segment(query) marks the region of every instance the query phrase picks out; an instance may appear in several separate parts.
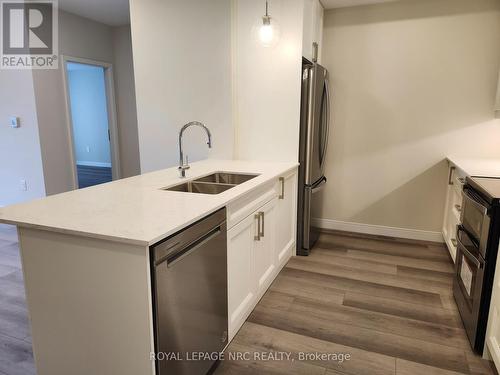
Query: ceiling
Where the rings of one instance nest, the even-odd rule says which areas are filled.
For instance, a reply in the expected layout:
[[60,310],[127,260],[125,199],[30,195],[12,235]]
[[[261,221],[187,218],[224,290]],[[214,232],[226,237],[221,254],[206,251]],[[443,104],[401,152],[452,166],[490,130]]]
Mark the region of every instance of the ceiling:
[[129,0],[58,0],[59,8],[65,11],[112,26],[120,26],[130,24]]
[[355,6],[371,4],[375,4],[395,1],[399,1],[397,0],[320,0],[322,4],[325,9],[331,9],[335,8]]

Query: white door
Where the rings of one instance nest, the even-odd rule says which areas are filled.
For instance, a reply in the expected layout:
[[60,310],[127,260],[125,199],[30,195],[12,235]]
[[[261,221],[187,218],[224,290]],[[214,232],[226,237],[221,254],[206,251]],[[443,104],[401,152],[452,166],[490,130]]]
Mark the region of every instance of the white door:
[[265,292],[272,281],[274,279],[276,267],[275,258],[275,240],[276,228],[277,198],[275,198],[259,209],[257,212],[257,223],[260,227],[257,241],[254,244],[254,256],[255,270],[256,290],[257,288],[259,298]]
[[227,258],[228,264],[228,297],[229,331],[229,340],[232,339],[246,319],[251,311],[256,298],[253,255],[254,239],[257,232],[257,222],[253,215],[251,215],[229,230],[227,235],[228,247],[228,254]]
[[296,242],[296,212],[297,176],[295,172],[281,178],[279,184],[279,193],[276,224],[276,241],[275,262],[280,268],[293,254]]

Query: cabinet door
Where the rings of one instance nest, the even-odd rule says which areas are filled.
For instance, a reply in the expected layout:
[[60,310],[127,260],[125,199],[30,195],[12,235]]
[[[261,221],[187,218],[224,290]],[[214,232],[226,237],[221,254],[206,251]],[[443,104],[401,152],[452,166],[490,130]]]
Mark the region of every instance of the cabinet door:
[[314,22],[313,18],[314,12],[314,0],[304,0],[303,27],[303,56],[312,61],[313,49],[312,42],[313,44],[313,32],[314,28],[313,24]]
[[260,225],[258,238],[254,243],[254,253],[255,275],[256,289],[258,292],[258,298],[263,295],[273,280],[275,275],[276,264],[275,263],[275,231],[277,204],[277,198],[275,198],[258,210],[256,214],[258,217],[257,223]]
[[[495,364],[496,368],[500,368],[500,274],[496,271],[494,278],[488,321],[486,335],[486,344],[492,359]],[[500,257],[497,257],[496,270],[500,269]]]
[[256,300],[256,296],[254,264],[254,237],[257,232],[257,227],[254,215],[250,215],[228,231],[227,239],[228,243],[228,254],[227,258],[228,264],[228,304],[229,326],[229,339],[232,339],[248,316],[251,311]]
[[318,63],[322,62],[321,61],[322,34],[323,26],[323,16],[324,10],[319,0],[304,0],[303,25],[303,56],[312,61],[314,53],[313,43],[318,43]]
[[457,226],[460,222],[461,209],[462,205],[462,187],[465,176],[463,172],[459,170],[454,166],[450,166],[449,170],[448,183],[442,232],[443,237],[453,260],[455,262],[457,247],[456,236]]
[[313,42],[317,43],[318,47],[317,63],[322,63],[322,53],[321,55],[322,50],[323,32],[323,28],[324,8],[319,0],[315,0],[313,4]]
[[275,262],[280,267],[284,265],[293,254],[294,252],[296,241],[296,217],[297,175],[295,172],[280,178],[278,190],[280,194],[278,200],[276,224],[276,241]]

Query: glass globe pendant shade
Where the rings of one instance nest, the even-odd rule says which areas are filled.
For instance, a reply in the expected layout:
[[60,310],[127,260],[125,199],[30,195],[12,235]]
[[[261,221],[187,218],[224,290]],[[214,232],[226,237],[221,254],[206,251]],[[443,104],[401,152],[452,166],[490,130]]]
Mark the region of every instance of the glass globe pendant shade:
[[269,15],[267,10],[268,8],[266,1],[266,13],[257,23],[253,28],[254,39],[255,39],[257,43],[265,47],[270,47],[274,46],[278,43],[280,35],[280,31],[279,26],[276,20]]

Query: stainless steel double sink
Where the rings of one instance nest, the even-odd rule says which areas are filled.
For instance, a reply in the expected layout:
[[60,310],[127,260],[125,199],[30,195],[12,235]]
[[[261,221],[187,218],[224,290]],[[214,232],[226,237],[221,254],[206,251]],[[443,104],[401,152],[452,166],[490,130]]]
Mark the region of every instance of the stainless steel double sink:
[[258,176],[258,174],[247,174],[223,172],[218,172],[187,182],[175,185],[167,188],[163,188],[162,190],[183,192],[205,194],[217,194],[221,193]]

